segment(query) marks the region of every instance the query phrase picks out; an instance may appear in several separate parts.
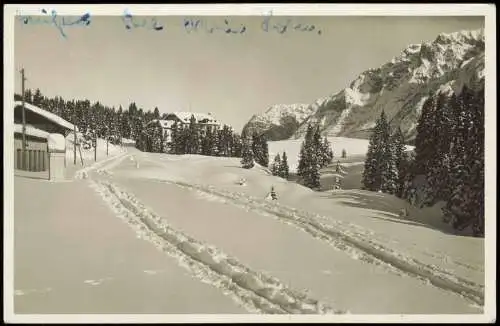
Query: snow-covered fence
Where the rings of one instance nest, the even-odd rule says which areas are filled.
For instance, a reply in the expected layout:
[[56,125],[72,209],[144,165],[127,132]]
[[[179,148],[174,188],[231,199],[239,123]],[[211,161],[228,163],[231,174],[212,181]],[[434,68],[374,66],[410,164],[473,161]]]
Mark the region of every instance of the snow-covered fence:
[[66,142],[64,136],[61,134],[51,134],[47,137],[49,156],[49,180],[59,180],[64,179],[65,175],[66,155]]
[[14,159],[15,169],[20,170],[34,172],[42,172],[48,170],[47,143],[43,141],[39,141],[27,140],[27,145],[23,156],[22,144],[22,140],[17,140],[16,138],[15,142],[14,155]]
[[20,133],[15,132],[14,149],[14,161],[15,175],[54,180],[64,179],[65,174],[66,158],[65,154],[66,150],[65,138],[62,134],[50,133],[30,127],[26,129],[26,148],[23,153],[23,141]]
[[14,140],[14,174],[17,175],[33,177],[37,178],[48,179],[49,175],[49,157],[47,137],[48,133],[39,132],[35,129],[31,127],[26,127],[26,148],[23,148],[22,134],[16,130]]

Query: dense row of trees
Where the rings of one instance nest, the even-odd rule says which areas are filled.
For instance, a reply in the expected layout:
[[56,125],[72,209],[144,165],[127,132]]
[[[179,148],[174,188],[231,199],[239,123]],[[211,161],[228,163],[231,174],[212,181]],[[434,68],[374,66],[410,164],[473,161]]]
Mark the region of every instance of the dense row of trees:
[[[142,108],[138,108],[136,104],[132,102],[126,110],[120,106],[117,108],[103,105],[99,102],[91,102],[88,100],[65,100],[59,96],[51,97],[44,96],[39,89],[25,91],[25,101],[32,104],[43,108],[75,124],[82,133],[87,135],[91,134],[101,138],[109,137],[110,141],[116,144],[120,142],[122,138],[131,139],[137,141],[143,129],[143,125],[150,120],[160,118],[160,114],[158,108],[151,110],[146,110]],[[15,100],[21,100],[23,95],[15,94]]]
[[313,127],[312,125],[308,125],[305,137],[300,150],[297,174],[303,184],[304,185],[312,189],[316,189],[320,188],[320,169],[331,163],[333,159],[333,152],[331,144],[325,136],[322,140],[319,126]]
[[189,124],[187,125],[175,122],[171,127],[170,133],[170,137],[167,136],[159,122],[150,124],[140,135],[137,147],[144,151],[161,153],[182,154],[199,154],[209,156],[216,156],[237,157],[241,157],[241,137],[236,133],[229,126],[225,125],[221,128],[213,126],[207,127],[198,124],[194,116],[191,116]]
[[379,191],[396,195],[401,196],[403,190],[406,162],[405,147],[405,141],[401,129],[392,130],[387,120],[385,112],[383,110],[371,135],[362,178],[362,183],[365,189],[373,191]]
[[[363,184],[365,189],[390,193],[416,203],[417,193],[421,194],[418,199],[419,205],[431,206],[440,201],[447,202],[444,210],[445,222],[451,222],[454,228],[459,230],[471,225],[475,236],[484,236],[484,89],[476,91],[464,86],[461,93],[449,95],[442,93],[429,97],[423,105],[422,113],[418,121],[414,152],[405,152],[403,135],[400,130],[391,131],[384,112],[380,115],[371,137],[363,175]],[[422,185],[413,182],[419,176],[426,180]]]
[[415,142],[415,173],[425,175],[427,181],[425,205],[432,205],[438,201],[445,201],[447,205],[444,211],[446,220],[451,222],[456,229],[462,229],[472,224],[473,229],[476,235],[484,235],[484,148],[485,144],[484,117],[484,88],[476,92],[465,85],[459,95],[454,94],[450,97],[443,94],[428,99],[423,107],[421,116],[417,127],[418,135]]
[[253,168],[256,163],[264,167],[268,167],[269,163],[269,159],[267,139],[264,134],[258,135],[257,133],[253,133],[251,137],[247,132],[243,132],[241,139],[241,163],[244,168],[248,169]]
[[289,177],[289,170],[288,161],[287,157],[286,152],[283,152],[282,156],[278,153],[275,157],[273,162],[270,168],[272,175],[282,177],[280,178],[288,179]]
[[[164,132],[159,124],[152,124],[146,129],[146,124],[153,120],[162,118],[157,107],[152,110],[147,110],[137,107],[136,103],[131,103],[127,109],[105,106],[98,102],[91,103],[87,100],[65,100],[58,96],[51,98],[43,95],[40,90],[25,90],[25,101],[32,104],[43,108],[75,124],[92,146],[94,137],[108,138],[111,143],[118,144],[125,138],[134,140],[138,149],[150,152],[166,152],[178,154],[200,154],[205,155],[241,157],[241,137],[225,124],[222,128],[211,128],[206,132],[199,127],[193,117],[188,126],[173,124],[172,131],[171,144],[164,137]],[[16,93],[15,100],[21,100],[22,96]]]

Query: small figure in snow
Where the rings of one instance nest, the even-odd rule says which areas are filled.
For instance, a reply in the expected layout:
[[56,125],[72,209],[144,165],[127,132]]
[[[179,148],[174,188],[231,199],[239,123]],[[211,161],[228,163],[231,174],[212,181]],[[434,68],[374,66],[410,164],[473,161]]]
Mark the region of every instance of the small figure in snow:
[[139,168],[139,162],[138,161],[134,161],[137,163],[135,164],[137,169]]
[[238,183],[238,184],[243,186],[246,185],[246,179],[244,178],[240,178],[239,182]]
[[402,208],[400,211],[399,215],[401,218],[405,218],[405,219],[409,217],[409,213],[407,209],[408,208]]
[[273,186],[271,189],[270,195],[272,200],[277,200],[277,198],[278,200],[277,195],[275,191]]
[[337,161],[337,164],[335,169],[336,173],[341,173],[340,161]]

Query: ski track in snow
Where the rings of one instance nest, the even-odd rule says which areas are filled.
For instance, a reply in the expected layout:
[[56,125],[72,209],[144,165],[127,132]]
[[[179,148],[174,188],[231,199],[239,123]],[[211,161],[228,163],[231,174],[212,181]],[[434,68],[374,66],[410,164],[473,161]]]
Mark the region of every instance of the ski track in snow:
[[103,199],[119,217],[136,230],[138,236],[151,242],[161,250],[177,260],[180,265],[189,271],[203,282],[213,285],[223,290],[224,294],[229,295],[249,311],[254,312],[272,314],[334,314],[347,313],[344,311],[335,310],[327,305],[309,297],[303,293],[287,288],[282,282],[270,276],[252,270],[240,263],[234,258],[228,256],[216,248],[198,241],[170,227],[163,218],[155,214],[131,195],[110,182],[89,180],[89,184]]
[[[457,265],[471,271],[476,271],[484,273],[484,268],[480,266],[475,266],[465,263],[453,258],[446,254],[437,250],[429,251],[422,248],[421,244],[417,243],[413,243],[403,242],[397,240],[389,235],[384,233],[379,235],[373,231],[367,230],[355,224],[347,223],[350,228],[356,229],[357,235],[366,237],[368,236],[373,239],[377,239],[381,241],[388,242],[392,243],[399,246],[411,247],[411,250],[419,251],[421,254],[437,259],[437,260]],[[329,218],[324,216],[316,215],[315,218],[326,220],[330,222],[333,221]],[[336,221],[333,223],[339,223],[345,225],[347,224],[344,222]],[[442,270],[450,274],[454,273],[451,271],[447,271],[444,269]],[[483,289],[485,286],[478,285]]]
[[[74,179],[89,179],[88,173],[92,171],[97,169],[98,174],[106,174],[111,175],[110,169],[116,166],[124,160],[125,158],[131,156],[127,151],[116,156],[113,156],[104,160],[95,163],[87,167],[82,168],[75,173]],[[103,166],[107,166],[104,168],[99,168]]]
[[482,306],[484,302],[484,286],[460,277],[435,265],[426,264],[382,245],[370,239],[367,232],[360,231],[363,229],[350,223],[349,227],[358,229],[358,231],[349,230],[340,221],[333,221],[334,227],[321,223],[318,219],[328,219],[317,214],[302,211],[277,204],[253,198],[245,194],[217,190],[212,186],[205,186],[190,184],[184,182],[150,179],[159,182],[172,184],[198,192],[203,191],[212,196],[218,196],[230,203],[246,210],[252,210],[263,215],[269,216],[296,227],[318,239],[328,243],[337,249],[344,252],[353,258],[377,265],[400,276],[408,276],[415,277],[427,284],[455,293]]
[[[148,179],[152,181],[167,183],[192,190],[194,190],[198,198],[229,203],[243,209],[255,211],[262,215],[269,216],[307,233],[318,239],[326,242],[335,248],[347,254],[352,258],[376,265],[400,276],[408,276],[417,278],[425,283],[456,294],[472,302],[476,306],[482,307],[484,303],[484,286],[459,277],[451,272],[435,265],[423,263],[413,258],[398,252],[372,240],[374,233],[354,224],[337,221],[333,221],[327,217],[299,210],[273,202],[257,199],[245,194],[219,190],[212,186],[197,185],[177,180],[170,180]],[[426,255],[442,259],[472,270],[481,269],[456,261],[445,255],[423,251]],[[335,226],[325,225],[317,220],[327,220]],[[111,166],[115,166],[120,163],[114,162],[101,171],[105,171]],[[100,173],[105,175],[109,173]]]
[[[343,227],[347,227],[353,229],[357,236],[361,236],[365,238],[369,237],[372,239],[377,239],[384,242],[388,243],[392,243],[400,247],[403,246],[412,248],[411,250],[419,251],[422,254],[436,259],[445,262],[457,265],[462,267],[468,270],[474,271],[478,271],[484,273],[484,269],[480,266],[473,266],[455,259],[437,250],[433,250],[432,252],[422,248],[421,244],[415,243],[401,242],[387,234],[378,234],[374,232],[352,223],[339,221],[332,221],[332,219],[325,216],[315,215],[314,218],[327,221]],[[453,271],[442,270],[449,274],[453,274]],[[479,284],[481,288],[485,288]]]

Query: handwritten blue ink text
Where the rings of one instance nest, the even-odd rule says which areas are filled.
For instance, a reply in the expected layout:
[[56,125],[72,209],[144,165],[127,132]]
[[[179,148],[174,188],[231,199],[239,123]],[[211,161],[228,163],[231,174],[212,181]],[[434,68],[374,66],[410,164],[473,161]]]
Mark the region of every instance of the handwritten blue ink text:
[[164,26],[157,21],[156,17],[150,18],[152,19],[147,19],[145,18],[141,20],[139,20],[133,17],[129,10],[125,10],[124,14],[122,17],[122,19],[124,23],[126,29],[129,30],[137,28],[144,28],[153,30],[158,31],[164,30]]
[[297,23],[294,23],[291,18],[286,18],[283,22],[283,19],[280,19],[273,15],[272,10],[263,20],[261,26],[262,30],[266,32],[270,32],[274,31],[280,34],[284,34],[286,32],[291,30],[295,31],[304,32],[316,32],[319,36],[323,32],[314,25]]
[[42,15],[33,16],[29,16],[19,15],[18,18],[23,24],[28,25],[52,25],[58,29],[61,35],[66,39],[67,36],[63,28],[70,26],[89,26],[91,22],[91,17],[90,13],[86,13],[80,16],[70,18],[68,17],[58,16],[56,10],[51,10],[50,15],[46,9],[41,10]]
[[[41,9],[41,15],[32,16],[18,15],[18,19],[25,25],[52,25],[57,28],[62,36],[66,39],[65,27],[88,26],[91,24],[91,17],[90,13],[86,13],[80,16],[64,17],[58,16],[55,10],[49,12],[45,9]],[[204,32],[211,34],[219,32],[227,35],[242,34],[246,33],[248,30],[247,26],[232,21],[228,18],[221,18],[221,21],[209,22],[202,18],[185,17],[182,21],[182,26],[187,33]],[[272,11],[265,15],[260,25],[261,32],[284,34],[288,32],[304,32],[322,34],[322,30],[313,24],[307,24],[295,21],[289,17],[284,17],[274,16]],[[166,30],[166,26],[160,22],[156,17],[141,17],[133,16],[127,8],[121,17],[120,17],[126,30],[140,29],[144,29],[156,31],[162,31]]]
[[232,26],[231,22],[227,18],[223,20],[223,24],[208,24],[205,20],[192,18],[184,18],[183,23],[185,30],[189,33],[198,31],[202,29],[211,34],[218,31],[227,34],[241,34],[245,33],[247,29],[244,25],[240,24],[238,27]]

